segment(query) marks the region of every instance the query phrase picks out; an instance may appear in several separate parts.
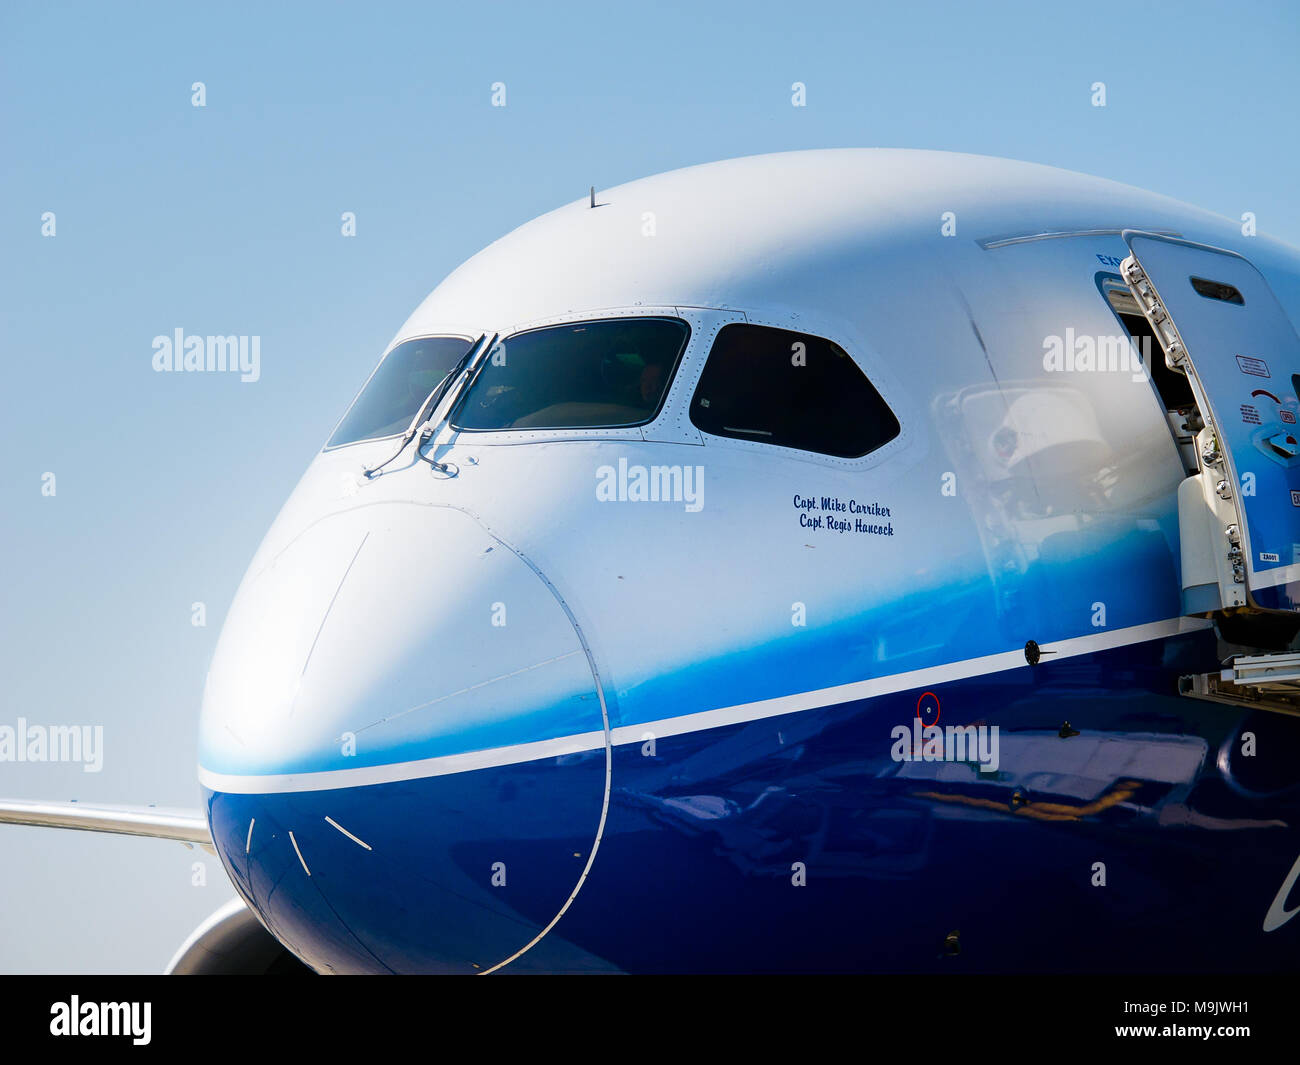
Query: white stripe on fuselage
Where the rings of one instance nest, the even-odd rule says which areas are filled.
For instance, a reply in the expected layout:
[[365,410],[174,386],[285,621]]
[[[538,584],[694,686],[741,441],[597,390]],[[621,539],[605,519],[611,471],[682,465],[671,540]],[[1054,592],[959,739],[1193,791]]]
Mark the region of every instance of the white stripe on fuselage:
[[[558,738],[457,754],[376,766],[291,774],[236,775],[216,773],[199,766],[199,782],[212,791],[242,794],[267,794],[332,790],[425,778],[518,764],[601,749],[604,745],[604,733],[594,731]],[[1010,651],[801,693],[611,729],[612,746],[642,742],[647,732],[658,739],[852,702],[912,689],[1006,671],[1027,665],[1023,648]],[[1040,650],[1054,660],[1132,645],[1211,627],[1209,621],[1181,617],[1044,644]]]

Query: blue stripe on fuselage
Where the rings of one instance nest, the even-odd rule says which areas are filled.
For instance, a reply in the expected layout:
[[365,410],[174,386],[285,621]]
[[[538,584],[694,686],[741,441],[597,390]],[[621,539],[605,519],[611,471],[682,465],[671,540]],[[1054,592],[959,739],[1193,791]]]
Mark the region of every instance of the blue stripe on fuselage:
[[[513,969],[730,970],[1066,970],[1287,969],[1300,942],[1300,922],[1264,934],[1260,923],[1300,846],[1300,795],[1284,756],[1300,739],[1300,721],[1179,697],[1175,679],[1213,654],[1213,633],[1201,632],[941,685],[943,724],[999,726],[1003,761],[993,776],[948,763],[899,763],[891,757],[891,729],[914,715],[917,690],[617,748],[608,821],[597,859],[566,915]],[[208,795],[214,835],[234,880],[271,926],[314,964],[343,970],[482,971],[537,934],[569,893],[598,818],[603,751],[396,784],[284,795]],[[1243,728],[1255,732],[1260,755],[1245,761],[1234,754]],[[313,874],[307,878],[284,835],[293,829]],[[943,958],[942,941],[959,931],[962,954]],[[329,816],[370,845],[368,852],[327,824]],[[253,847],[244,856],[245,832],[254,817]],[[1105,866],[1106,887],[1093,886],[1098,862]],[[507,871],[504,885],[491,882],[498,861]]]

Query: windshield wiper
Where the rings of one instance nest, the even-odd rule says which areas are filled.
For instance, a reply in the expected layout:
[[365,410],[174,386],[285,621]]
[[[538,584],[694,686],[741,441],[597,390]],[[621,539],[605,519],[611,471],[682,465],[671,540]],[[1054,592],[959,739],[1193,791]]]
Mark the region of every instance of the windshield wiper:
[[438,426],[428,425],[422,434],[416,449],[417,457],[428,463],[434,470],[444,473],[450,472],[450,466],[429,458],[423,454],[423,447],[444,421],[449,420],[454,412],[464,400],[492,353],[500,334],[494,333],[493,338],[481,349],[483,353],[476,364],[471,363],[457,392],[453,395],[445,413]]
[[486,338],[485,332],[478,337],[466,352],[438,383],[423,402],[402,438],[395,453],[378,466],[367,468],[363,471],[367,479],[372,478],[393,461],[399,457],[414,437],[419,428],[431,414],[445,394],[449,385],[464,369],[474,354]]

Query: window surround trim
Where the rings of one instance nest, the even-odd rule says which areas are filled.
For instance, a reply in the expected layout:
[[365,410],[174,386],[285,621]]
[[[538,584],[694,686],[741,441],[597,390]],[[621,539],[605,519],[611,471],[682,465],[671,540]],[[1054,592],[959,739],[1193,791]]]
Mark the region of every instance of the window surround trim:
[[[587,438],[593,434],[599,439],[611,436],[644,439],[642,430],[657,422],[666,411],[679,374],[694,343],[697,331],[696,324],[673,308],[636,308],[630,309],[615,309],[561,316],[557,319],[523,325],[503,332],[493,347],[525,334],[563,326],[642,318],[669,320],[684,326],[686,333],[672,366],[667,384],[654,411],[643,421],[607,426],[533,427],[525,429],[476,429],[459,427],[452,417],[469,392],[462,392],[448,416],[448,428],[466,443],[477,442],[483,437],[525,437],[530,441],[537,439],[539,433],[543,439],[568,439]],[[513,442],[509,440],[484,440],[485,443]]]
[[[850,471],[866,470],[880,466],[911,445],[916,428],[912,402],[878,351],[847,321],[785,308],[771,308],[761,311],[737,307],[652,303],[634,305],[597,307],[513,323],[499,329],[490,326],[477,332],[506,337],[555,325],[629,317],[665,317],[683,320],[690,331],[658,412],[651,422],[631,427],[451,431],[450,442],[488,446],[506,446],[545,442],[627,440],[712,447],[765,453],[776,459]],[[899,422],[900,431],[892,440],[862,457],[849,459],[765,443],[718,436],[699,430],[690,420],[690,405],[718,332],[728,324],[752,324],[813,335],[837,344],[864,374]],[[393,341],[357,393],[358,397],[393,349],[410,340],[451,337],[473,341],[473,336],[457,330],[429,330]],[[331,453],[350,447],[401,437],[399,433],[321,449]],[[355,401],[355,396],[327,437],[332,436]]]
[[[912,435],[910,405],[880,356],[845,323],[837,323],[816,315],[800,312],[779,310],[765,313],[746,311],[732,320],[720,323],[710,334],[708,350],[701,352],[683,406],[684,416],[705,446],[761,452],[790,461],[797,461],[846,470],[863,470],[873,468],[886,462],[910,443]],[[718,332],[729,324],[749,324],[812,336],[831,342],[843,350],[880,396],[899,424],[899,433],[886,443],[862,456],[846,458],[769,443],[711,434],[689,422],[689,409]]]
[[605,306],[515,322],[489,332],[499,332],[503,339],[544,328],[593,321],[641,317],[677,319],[687,326],[688,335],[674,367],[674,372],[657,413],[651,421],[633,426],[463,430],[448,425],[449,442],[480,446],[508,446],[533,443],[604,440],[648,440],[646,433],[672,417],[674,396],[683,371],[689,372],[690,362],[702,325],[700,308],[654,303],[625,306]]

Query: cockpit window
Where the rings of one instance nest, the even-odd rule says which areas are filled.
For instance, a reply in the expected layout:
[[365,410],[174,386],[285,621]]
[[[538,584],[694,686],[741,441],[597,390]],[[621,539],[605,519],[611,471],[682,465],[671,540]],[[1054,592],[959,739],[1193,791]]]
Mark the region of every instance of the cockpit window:
[[642,317],[590,321],[536,329],[514,335],[495,345],[450,417],[454,429],[472,431],[631,427],[651,422],[660,408],[689,335],[687,323],[673,318]]
[[471,348],[471,340],[459,337],[429,337],[403,342],[389,352],[355,400],[325,446],[330,447],[393,435],[405,431],[423,403],[445,375]]
[[898,436],[900,423],[862,371],[843,349],[827,339],[796,332],[748,324],[729,324],[720,329],[707,360],[690,407],[691,422],[705,433],[846,458],[862,457]]

